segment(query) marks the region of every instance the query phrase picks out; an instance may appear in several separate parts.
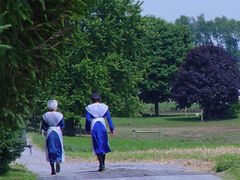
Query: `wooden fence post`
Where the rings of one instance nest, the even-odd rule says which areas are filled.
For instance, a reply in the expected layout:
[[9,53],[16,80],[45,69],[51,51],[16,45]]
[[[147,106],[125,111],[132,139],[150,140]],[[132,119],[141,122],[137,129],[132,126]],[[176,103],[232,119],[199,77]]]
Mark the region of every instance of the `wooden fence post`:
[[129,121],[129,125],[132,125],[132,119],[130,117]]
[[136,132],[135,130],[132,130],[132,139],[135,140],[135,136]]

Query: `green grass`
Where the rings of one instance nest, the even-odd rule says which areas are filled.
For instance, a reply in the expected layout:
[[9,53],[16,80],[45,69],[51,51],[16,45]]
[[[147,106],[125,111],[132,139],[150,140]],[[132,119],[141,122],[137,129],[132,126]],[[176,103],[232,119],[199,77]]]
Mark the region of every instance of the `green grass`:
[[0,175],[0,180],[35,180],[37,179],[37,175],[34,174],[26,169],[23,165],[17,164],[13,165],[12,166],[7,174],[3,175]]
[[[109,142],[112,152],[108,154],[108,160],[113,161],[160,161],[163,159],[194,159],[206,161],[214,163],[216,172],[225,172],[230,178],[240,179],[239,171],[240,157],[240,118],[224,120],[216,120],[201,122],[199,117],[195,116],[163,116],[161,117],[131,118],[132,124],[129,125],[130,118],[113,118],[113,122],[115,126],[116,135],[113,137],[109,137]],[[64,143],[66,155],[80,157],[86,160],[95,160],[95,158],[92,154],[91,141],[90,136],[70,137],[64,136]],[[136,140],[132,140],[132,130],[160,130],[162,135],[162,142],[159,142],[158,134],[136,134]],[[33,142],[44,148],[44,137],[36,134],[31,134],[33,138]],[[85,123],[82,123],[82,127],[84,127]]]
[[[131,152],[131,153],[135,152],[153,150],[158,151],[163,151],[175,149],[179,150],[179,152],[183,153],[183,150],[190,149],[200,148],[205,149],[227,147],[229,146],[237,148],[240,148],[240,144],[236,143],[235,144],[229,143],[212,143],[190,142],[184,142],[186,143],[178,142],[166,142],[148,141],[136,140],[132,140],[113,138],[109,138],[109,143],[111,147],[112,152],[117,154],[118,153],[124,153]],[[83,157],[81,158],[87,158],[92,154],[91,139],[90,137],[71,137],[65,136],[64,139],[64,144],[65,150],[67,155]],[[29,135],[31,135],[33,139],[33,143],[37,144],[39,146],[43,149],[44,149],[44,137],[37,134],[30,133],[32,134]],[[185,157],[189,156],[187,155],[192,156],[193,153],[186,154],[180,155]],[[120,159],[119,158],[115,156],[115,157],[112,158]],[[200,159],[202,158],[197,158]]]
[[[158,104],[159,106],[159,110],[162,111],[169,111],[180,110],[177,107],[177,103],[173,101],[168,101],[170,102],[163,102]],[[147,114],[153,114],[155,109],[155,108],[154,104],[149,104],[143,103],[142,106],[142,113]],[[189,108],[186,110],[200,110],[200,106],[197,104],[194,104]]]
[[[133,122],[132,123],[131,126],[134,127],[134,126],[139,127],[156,127],[157,124],[160,127],[207,127],[212,126],[237,127],[235,126],[240,127],[240,118],[229,119],[225,120],[207,120],[201,123],[200,116],[161,116],[159,117],[154,117],[134,118],[119,118],[115,117],[113,119],[112,117],[114,125],[118,127],[121,126],[129,126],[129,121]],[[83,117],[82,120],[82,127],[85,127],[85,121]]]

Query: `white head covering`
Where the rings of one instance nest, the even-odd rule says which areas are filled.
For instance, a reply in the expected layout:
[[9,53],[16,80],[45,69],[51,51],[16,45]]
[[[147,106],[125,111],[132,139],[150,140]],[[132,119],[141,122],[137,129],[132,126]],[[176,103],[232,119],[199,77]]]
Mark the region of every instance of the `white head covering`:
[[51,110],[56,111],[57,109],[58,104],[56,100],[50,100],[47,102],[47,106],[49,110]]

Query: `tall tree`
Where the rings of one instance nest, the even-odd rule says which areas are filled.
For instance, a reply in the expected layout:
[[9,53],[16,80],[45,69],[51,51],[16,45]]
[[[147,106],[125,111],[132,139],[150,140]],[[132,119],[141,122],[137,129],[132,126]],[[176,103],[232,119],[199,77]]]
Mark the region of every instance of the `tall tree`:
[[[0,155],[5,154],[6,158],[10,154],[13,147],[7,135],[9,132],[14,131],[24,125],[30,112],[31,107],[36,96],[35,92],[39,85],[43,83],[45,78],[56,68],[61,60],[61,52],[58,48],[63,48],[68,34],[74,29],[71,20],[80,16],[87,7],[90,0],[73,0],[69,1],[63,0],[58,0],[54,1],[50,0],[25,0],[17,1],[8,0],[4,1],[0,1],[0,25],[9,24],[9,28],[2,31],[0,38],[0,42],[5,45],[0,47],[0,134]],[[0,161],[0,172],[5,171],[6,173],[9,161]],[[1,169],[3,166],[6,169]]]
[[190,51],[181,67],[172,90],[172,95],[173,99],[177,101],[180,107],[189,107],[191,104],[196,103],[200,104],[204,111],[205,117],[209,119],[214,118],[218,118],[222,117],[231,106],[233,104],[237,102],[238,98],[238,92],[240,85],[240,72],[237,67],[237,63],[236,59],[232,58],[230,54],[223,49],[223,48],[211,45],[204,45],[194,49]]
[[0,22],[3,24],[11,24],[11,27],[2,32],[0,39],[1,43],[6,44],[12,47],[11,49],[2,49],[0,53],[0,87],[1,91],[0,98],[0,128],[12,127],[16,125],[23,124],[24,119],[27,119],[24,115],[28,114],[29,110],[27,105],[31,105],[31,101],[34,97],[34,92],[37,84],[47,76],[52,69],[55,69],[61,57],[60,58],[61,52],[58,48],[63,47],[66,36],[72,28],[72,24],[68,24],[70,20],[82,12],[84,8],[84,3],[88,0],[82,1],[75,0],[71,1],[49,1],[51,0],[27,1],[28,0],[14,2],[9,0],[9,1],[0,1],[0,12],[4,12],[1,16]]
[[140,97],[144,102],[151,103],[155,103],[155,115],[158,115],[158,103],[166,100],[169,98],[171,86],[170,83],[175,77],[178,70],[178,68],[186,54],[191,47],[192,41],[188,27],[178,23],[174,24],[168,23],[161,19],[154,17],[144,17],[144,21],[143,26],[145,28],[148,35],[144,37],[144,50],[142,56],[149,63],[147,67],[145,79],[140,83]]
[[67,57],[70,59],[64,66],[53,83],[52,94],[62,103],[61,107],[65,114],[72,118],[79,119],[79,114],[83,116],[85,113],[85,107],[90,101],[89,97],[91,93],[96,92],[100,93],[104,102],[108,104],[111,109],[112,114],[116,116],[136,116],[138,112],[138,83],[142,75],[143,68],[141,60],[139,56],[142,46],[141,36],[143,35],[143,31],[140,25],[142,19],[140,14],[141,10],[140,6],[141,2],[135,2],[132,0],[126,0],[122,1],[118,0],[98,0],[90,11],[86,12],[85,16],[74,22],[79,27],[79,32],[71,37],[76,40],[77,45],[69,48]]
[[199,45],[201,45],[212,44],[224,47],[227,51],[231,53],[232,56],[236,58],[240,61],[240,52],[239,48],[240,38],[240,21],[238,21],[233,19],[229,19],[224,16],[220,17],[217,17],[213,20],[206,21],[203,14],[199,15],[196,19],[192,17],[182,16],[178,19],[175,21],[185,25],[189,26],[190,30],[191,30],[191,34],[194,38],[194,44]]

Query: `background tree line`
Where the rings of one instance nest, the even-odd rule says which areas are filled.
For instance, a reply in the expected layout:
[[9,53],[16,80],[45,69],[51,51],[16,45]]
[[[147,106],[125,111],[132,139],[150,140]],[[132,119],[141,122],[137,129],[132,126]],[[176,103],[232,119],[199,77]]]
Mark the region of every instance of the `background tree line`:
[[175,21],[185,25],[186,25],[190,28],[191,34],[194,39],[194,44],[197,45],[204,45],[209,44],[218,45],[225,48],[231,55],[240,61],[240,52],[239,48],[240,38],[240,21],[238,20],[232,19],[228,19],[228,18],[224,16],[220,17],[216,17],[215,19],[211,20],[205,20],[204,14],[201,14],[201,15],[195,18],[194,17],[182,16]]

